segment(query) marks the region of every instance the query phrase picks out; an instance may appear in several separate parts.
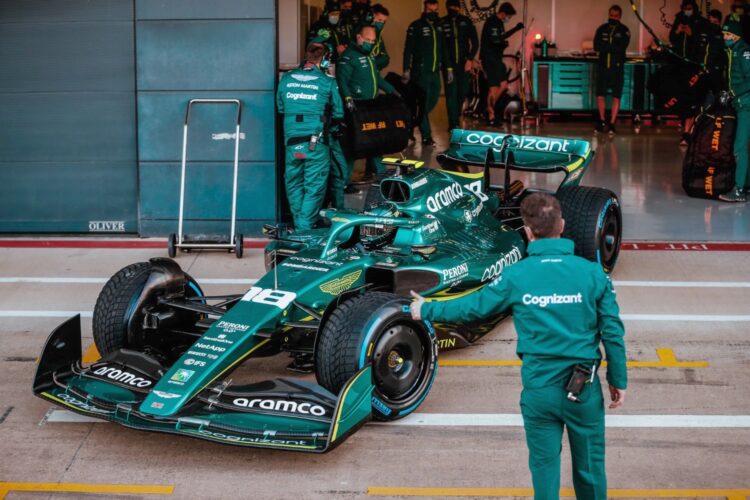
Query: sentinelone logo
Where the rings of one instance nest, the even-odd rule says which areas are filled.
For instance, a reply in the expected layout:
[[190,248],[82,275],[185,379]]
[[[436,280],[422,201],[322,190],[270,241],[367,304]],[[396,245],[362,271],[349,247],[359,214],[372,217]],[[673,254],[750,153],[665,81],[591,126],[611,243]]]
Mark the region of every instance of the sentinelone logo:
[[556,294],[544,296],[536,296],[529,294],[523,295],[522,300],[525,305],[537,305],[543,308],[547,307],[548,305],[563,304],[578,304],[582,303],[582,293],[571,295],[560,295]]

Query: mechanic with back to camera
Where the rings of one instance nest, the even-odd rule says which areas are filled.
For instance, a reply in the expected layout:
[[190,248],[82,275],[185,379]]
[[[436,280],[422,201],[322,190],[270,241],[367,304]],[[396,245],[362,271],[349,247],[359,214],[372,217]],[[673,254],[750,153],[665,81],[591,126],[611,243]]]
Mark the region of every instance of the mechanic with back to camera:
[[315,38],[307,45],[305,61],[299,67],[284,74],[280,81],[276,98],[278,112],[284,115],[283,121],[285,152],[285,188],[296,230],[306,230],[315,227],[326,195],[327,183],[332,166],[329,143],[328,124],[331,119],[338,120],[343,119],[343,107],[336,80],[324,72],[329,63],[329,52],[323,38]]
[[536,499],[559,499],[562,428],[567,427],[572,456],[574,489],[578,499],[605,499],[607,492],[605,465],[605,438],[603,397],[596,371],[601,362],[600,343],[604,345],[608,363],[607,376],[613,409],[620,407],[625,399],[627,380],[624,332],[612,283],[599,264],[574,256],[574,243],[561,237],[564,227],[559,203],[555,197],[542,193],[533,193],[520,204],[525,233],[529,240],[528,257],[505,269],[500,277],[477,292],[456,300],[427,302],[413,291],[412,319],[445,322],[466,322],[496,315],[511,309],[518,337],[517,354],[523,359],[521,406],[529,454],[529,462]]
[[737,127],[734,144],[734,153],[736,161],[735,180],[735,185],[732,190],[719,196],[720,200],[730,202],[746,202],[750,192],[750,176],[748,147],[750,140],[750,46],[742,38],[742,23],[736,19],[728,18],[722,29],[727,51],[729,63],[729,90],[732,97],[732,104],[737,113]]

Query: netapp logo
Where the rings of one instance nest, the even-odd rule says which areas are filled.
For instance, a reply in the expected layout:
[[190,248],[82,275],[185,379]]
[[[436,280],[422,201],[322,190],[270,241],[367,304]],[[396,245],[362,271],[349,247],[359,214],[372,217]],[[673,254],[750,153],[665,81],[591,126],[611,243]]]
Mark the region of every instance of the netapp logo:
[[223,352],[227,349],[222,347],[201,343],[200,342],[195,344],[194,345],[195,348],[204,349],[216,352]]
[[454,183],[438,192],[434,195],[427,198],[426,204],[431,213],[437,212],[441,209],[449,206],[459,200],[463,195],[463,189],[459,183],[454,182]]
[[151,381],[135,375],[126,371],[111,367],[103,366],[94,371],[93,373],[100,376],[125,384],[142,388],[148,387],[152,385]]
[[291,413],[310,414],[317,416],[324,416],[326,412],[322,406],[309,403],[298,403],[294,401],[284,400],[269,400],[255,399],[249,400],[245,398],[237,398],[232,401],[234,405],[247,408],[256,408],[275,411]]
[[125,221],[89,221],[88,226],[90,232],[125,232]]
[[523,295],[522,300],[525,305],[537,305],[543,308],[547,307],[548,305],[561,304],[579,304],[583,302],[581,293],[570,295],[559,295],[555,293],[554,295],[540,296],[535,296],[528,294]]
[[[568,152],[569,140],[552,139],[516,136],[517,143],[516,147],[520,149],[549,152]],[[479,144],[485,146],[493,146],[500,147],[505,137],[504,135],[498,134],[487,134],[471,133],[466,136],[466,141],[470,144]]]

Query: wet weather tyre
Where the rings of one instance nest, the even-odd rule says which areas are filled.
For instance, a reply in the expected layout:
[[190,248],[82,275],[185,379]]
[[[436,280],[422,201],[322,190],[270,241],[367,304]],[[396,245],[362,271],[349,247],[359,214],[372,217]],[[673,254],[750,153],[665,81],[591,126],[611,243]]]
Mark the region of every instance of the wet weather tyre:
[[576,254],[589,260],[600,263],[605,272],[610,273],[615,267],[619,254],[622,238],[622,216],[619,201],[616,195],[607,189],[583,186],[561,188],[557,195],[561,205],[565,226],[563,237],[571,239],[575,242]]
[[370,292],[342,303],[332,314],[321,330],[315,358],[315,369],[318,382],[333,393],[338,394],[347,381],[365,365],[371,362],[373,377],[373,418],[385,421],[402,418],[416,409],[428,394],[437,371],[437,350],[433,330],[423,322],[415,322],[404,307],[410,303],[406,298],[384,292]]
[[167,244],[168,252],[168,256],[173,259],[176,255],[177,246],[177,238],[175,233],[171,233],[168,238]]
[[100,293],[94,309],[92,326],[94,341],[99,352],[102,356],[127,346],[129,320],[134,311],[135,302],[138,298],[151,272],[151,265],[147,262],[140,262],[125,267],[112,276]]

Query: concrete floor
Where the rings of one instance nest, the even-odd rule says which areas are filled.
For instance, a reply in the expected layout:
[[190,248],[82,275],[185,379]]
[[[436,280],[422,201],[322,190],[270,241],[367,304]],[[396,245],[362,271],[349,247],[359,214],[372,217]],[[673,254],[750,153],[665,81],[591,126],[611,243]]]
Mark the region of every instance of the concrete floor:
[[[27,278],[107,278],[124,265],[166,253],[154,250],[0,249],[0,451],[0,481],[26,483],[79,483],[174,486],[170,498],[258,498],[267,499],[332,498],[364,498],[381,490],[388,497],[399,498],[397,487],[430,487],[439,489],[421,492],[431,498],[462,492],[451,488],[495,488],[495,496],[523,498],[530,486],[523,430],[517,426],[455,426],[448,423],[464,414],[517,414],[520,383],[518,367],[442,366],[431,393],[419,410],[416,420],[434,414],[453,414],[439,426],[367,425],[336,450],[323,456],[230,447],[176,436],[143,433],[107,423],[74,423],[42,422],[52,406],[30,395],[35,360],[48,334],[63,318],[38,318],[27,312],[43,310],[64,317],[67,311],[91,311],[102,283],[33,283]],[[650,489],[641,496],[653,499],[658,491],[690,490],[684,498],[737,498],[706,489],[750,489],[750,421],[735,428],[686,428],[679,415],[735,416],[734,422],[750,414],[750,306],[746,298],[750,282],[750,254],[738,252],[674,252],[625,251],[614,274],[620,305],[626,318],[628,359],[639,362],[657,362],[657,348],[671,349],[678,362],[666,360],[655,368],[632,368],[626,407],[609,415],[667,415],[671,427],[611,427],[607,432],[609,488]],[[177,261],[200,282],[201,278],[257,278],[263,273],[262,251],[249,249],[243,261],[222,253],[181,254]],[[514,358],[514,328],[508,320],[476,346],[443,355],[442,360],[510,360]],[[243,365],[241,376],[269,378],[287,376],[284,357]],[[90,498],[74,486],[71,493],[38,493],[10,491],[5,498]],[[247,285],[204,285],[208,293],[241,292]],[[562,485],[571,486],[567,443],[563,444]],[[91,344],[90,319],[84,319],[84,346]],[[100,498],[127,498],[120,495],[99,486]],[[680,367],[682,361],[706,362],[708,366]],[[673,281],[692,281],[684,287],[668,286]],[[730,287],[710,286],[716,281],[736,283]],[[657,315],[648,320],[637,319],[639,314]],[[10,487],[0,482],[0,497]],[[663,315],[683,315],[667,321]]]

